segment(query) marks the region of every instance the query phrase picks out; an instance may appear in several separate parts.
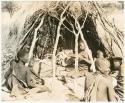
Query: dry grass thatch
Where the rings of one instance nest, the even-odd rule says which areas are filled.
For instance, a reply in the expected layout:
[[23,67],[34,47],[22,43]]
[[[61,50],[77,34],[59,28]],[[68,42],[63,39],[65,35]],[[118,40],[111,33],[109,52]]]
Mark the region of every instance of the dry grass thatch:
[[[31,12],[24,15],[23,21],[21,24],[20,29],[17,27],[20,25],[13,25],[11,28],[10,33],[9,44],[15,44],[11,46],[8,47],[10,48],[12,52],[8,51],[6,54],[3,50],[3,58],[7,58],[5,56],[10,54],[9,59],[3,60],[3,68],[5,64],[6,66],[6,62],[10,61],[10,59],[15,58],[16,54],[23,46],[27,44],[33,47],[31,48],[35,50],[35,45],[40,38],[42,42],[41,42],[45,49],[51,48],[50,52],[52,53],[56,53],[57,48],[63,46],[64,50],[68,46],[69,49],[74,49],[75,47],[75,35],[73,34],[77,33],[80,34],[82,40],[84,39],[86,43],[87,48],[88,48],[92,51],[92,55],[95,56],[97,49],[101,49],[107,57],[107,55],[113,56],[111,55],[118,56],[123,56],[123,32],[122,32],[117,28],[115,24],[109,21],[108,20],[103,14],[103,10],[101,6],[100,7],[100,3],[91,1],[81,2],[83,1],[73,2],[68,1],[62,2],[58,2],[54,1],[56,2],[47,2],[42,9],[40,5],[36,10],[35,8],[31,14]],[[42,23],[40,26],[40,22],[44,15],[43,25]],[[17,22],[19,22],[20,17],[18,17],[20,15],[14,15],[17,16]],[[57,44],[56,45],[55,50],[55,52],[54,51],[53,52],[55,43]],[[23,12],[24,8],[23,11],[19,10],[18,14]],[[90,44],[89,41],[93,41],[93,46],[91,42]],[[30,52],[32,56],[33,50],[30,51]],[[87,33],[92,35],[88,36]],[[87,24],[91,22],[91,25]],[[57,39],[58,42],[56,43],[56,39]],[[34,38],[34,34],[35,36],[36,34],[35,39]],[[45,54],[45,51],[42,53]],[[59,38],[58,34],[60,34]],[[94,45],[96,44],[97,46]]]

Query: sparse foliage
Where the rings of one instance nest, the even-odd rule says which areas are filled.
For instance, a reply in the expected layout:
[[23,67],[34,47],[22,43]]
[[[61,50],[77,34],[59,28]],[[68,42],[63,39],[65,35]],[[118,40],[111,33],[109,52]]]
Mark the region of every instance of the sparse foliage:
[[12,1],[2,1],[2,11],[8,11],[10,15],[11,18],[14,13],[15,12],[20,8],[18,4]]

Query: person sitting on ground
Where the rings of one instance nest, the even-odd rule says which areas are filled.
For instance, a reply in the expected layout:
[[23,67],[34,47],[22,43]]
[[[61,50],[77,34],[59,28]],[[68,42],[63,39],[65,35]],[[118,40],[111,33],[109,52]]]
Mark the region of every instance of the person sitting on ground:
[[80,42],[79,45],[79,69],[83,69],[89,71],[90,71],[90,67],[92,63],[89,57],[83,42]]
[[[74,74],[73,72],[73,74],[71,73],[70,72],[69,77],[70,75],[75,76],[75,74],[77,74],[79,75],[77,76],[83,76],[84,72],[89,71],[90,73],[90,67],[92,63],[89,57],[83,42],[81,40],[79,43],[79,48],[78,61],[79,65],[78,70],[79,68],[80,73],[76,73]],[[70,61],[72,61],[72,63],[75,63],[75,55],[73,54],[68,56],[70,56],[69,62]],[[67,61],[68,61],[68,60],[67,59]]]
[[113,87],[111,80],[111,78],[109,74],[110,70],[110,64],[108,60],[104,58],[98,58],[95,62],[95,66],[97,70],[96,72],[92,74],[93,73],[88,73],[90,74],[86,73],[85,76],[86,76],[85,83],[85,93],[84,100],[87,101],[104,101],[102,102],[111,101],[117,101],[117,97],[118,99],[117,95],[116,95],[114,90]]
[[35,79],[39,77],[37,76],[36,76],[32,70],[32,63],[31,61],[27,67],[26,64],[28,61],[29,48],[25,47],[24,48],[20,50],[17,54],[17,58],[18,60],[13,59],[12,61],[11,59],[10,66],[10,67],[8,71],[7,71],[5,75],[5,80],[6,78],[5,84],[10,91],[11,92],[11,96],[15,96],[15,97],[19,95],[20,94],[24,94],[28,92],[24,89],[26,88],[32,88],[36,87],[38,83],[43,84],[44,82],[44,80],[42,79],[39,80],[39,82]]

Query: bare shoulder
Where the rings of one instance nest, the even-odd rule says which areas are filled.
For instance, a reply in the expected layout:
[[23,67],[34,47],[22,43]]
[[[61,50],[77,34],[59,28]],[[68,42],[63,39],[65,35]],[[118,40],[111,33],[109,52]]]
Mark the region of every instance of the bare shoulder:
[[100,76],[100,82],[101,84],[106,86],[107,87],[111,87],[112,85],[112,78],[110,76],[106,77],[104,76]]

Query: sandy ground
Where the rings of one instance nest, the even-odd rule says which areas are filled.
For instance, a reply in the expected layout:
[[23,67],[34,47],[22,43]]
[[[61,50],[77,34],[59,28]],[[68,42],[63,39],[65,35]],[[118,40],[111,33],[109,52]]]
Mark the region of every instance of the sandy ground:
[[[67,77],[66,75],[74,73],[73,70],[69,71],[66,71],[64,68],[64,67],[59,66],[58,69],[60,69],[57,74],[59,75],[55,78],[52,78],[52,77],[52,73],[49,73],[51,76],[48,76],[47,78],[48,73],[45,73],[45,71],[49,70],[50,68],[50,66],[43,64],[45,65],[41,65],[45,67],[45,68],[42,69],[41,74],[41,78],[43,78],[45,82],[45,87],[47,87],[47,89],[46,88],[42,89],[39,87],[31,89],[27,89],[28,93],[23,95],[19,95],[15,98],[16,97],[10,97],[10,93],[4,92],[7,91],[8,91],[5,87],[1,89],[5,90],[3,91],[1,91],[2,100],[4,101],[27,100],[34,100],[51,101],[77,101],[82,100],[84,96],[84,92],[85,78],[84,76],[80,77],[73,78],[69,77]],[[35,62],[34,69],[36,73],[39,71],[35,69],[38,68],[38,64],[39,63]],[[66,80],[66,83],[65,83],[61,81],[62,76],[66,76],[65,80]],[[116,80],[112,80],[115,82],[113,82],[113,86],[116,86]],[[48,90],[43,92],[43,90],[46,90],[44,89]],[[44,72],[44,77],[43,76],[43,70]],[[50,63],[48,62],[47,62],[48,64]],[[47,68],[46,69],[46,70],[43,69]],[[76,75],[78,74],[73,74]]]
[[[7,91],[6,88],[2,88],[6,91],[1,91],[2,100],[5,101],[20,100],[35,100],[50,101],[79,101],[84,96],[84,91],[80,91],[83,90],[84,90],[84,81],[84,77],[81,78],[73,80],[67,80],[69,81],[68,83],[64,85],[62,82],[57,79],[52,80],[54,79],[52,78],[46,78],[45,81],[46,85],[49,89],[49,91],[43,92],[39,92],[41,91],[40,88],[36,87],[38,88],[31,89],[27,91],[29,91],[27,94],[23,95],[19,95],[16,97],[10,97],[10,93],[4,92]],[[81,81],[83,81],[82,84],[82,86],[78,85],[82,82]],[[81,98],[77,98],[80,97],[81,97]]]

